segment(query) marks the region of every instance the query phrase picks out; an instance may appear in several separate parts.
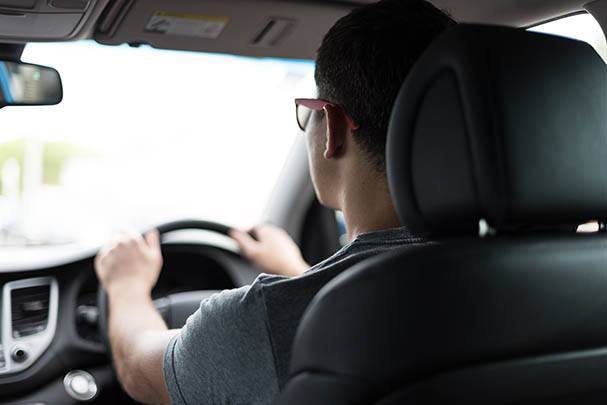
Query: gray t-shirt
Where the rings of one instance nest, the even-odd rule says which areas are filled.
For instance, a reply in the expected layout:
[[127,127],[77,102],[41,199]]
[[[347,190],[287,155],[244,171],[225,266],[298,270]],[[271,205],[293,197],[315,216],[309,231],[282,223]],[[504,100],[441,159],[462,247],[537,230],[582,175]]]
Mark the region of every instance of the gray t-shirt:
[[172,404],[269,404],[273,402],[288,376],[288,368],[292,345],[299,322],[307,306],[316,293],[335,276],[362,260],[399,246],[423,243],[422,239],[412,236],[404,227],[361,234],[352,242],[327,259],[313,267],[300,277],[292,278],[262,274],[249,286],[220,292],[203,301],[196,313],[190,316],[179,334],[172,338],[164,353],[164,375]]

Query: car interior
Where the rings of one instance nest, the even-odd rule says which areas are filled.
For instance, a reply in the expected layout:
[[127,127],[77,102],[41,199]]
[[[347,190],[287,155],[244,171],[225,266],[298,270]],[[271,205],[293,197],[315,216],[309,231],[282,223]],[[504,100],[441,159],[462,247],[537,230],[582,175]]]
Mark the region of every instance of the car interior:
[[[430,0],[460,23],[440,36],[421,57],[402,85],[392,111],[386,147],[387,174],[392,198],[401,223],[431,243],[394,251],[365,261],[335,278],[317,294],[300,322],[287,378],[275,403],[281,404],[383,404],[451,402],[604,404],[607,330],[607,237],[607,47],[602,27],[607,27],[607,1],[543,0],[524,2],[513,0]],[[45,120],[72,97],[69,75],[51,64],[58,49],[77,59],[96,51],[111,65],[113,51],[145,58],[150,47],[175,62],[183,55],[227,55],[266,63],[260,70],[277,71],[274,64],[285,63],[297,72],[284,75],[288,83],[310,74],[319,42],[333,23],[352,9],[373,1],[301,0],[0,0],[0,119],[25,127]],[[0,245],[0,335],[0,403],[19,404],[133,403],[118,383],[110,355],[107,298],[96,279],[93,260],[101,245],[22,247],[15,253]],[[218,291],[248,285],[261,273],[228,239],[229,217],[186,217],[170,220],[137,222],[142,232],[156,227],[162,236],[163,270],[154,292],[155,304],[170,328],[180,328],[203,299]],[[283,227],[299,245],[307,262],[317,264],[343,246],[343,218],[315,200],[304,143],[293,126],[292,136],[263,196],[263,211],[255,220]],[[166,100],[158,88],[171,86],[180,63],[173,62],[175,71],[154,78],[148,98],[168,110],[197,100]],[[138,87],[120,88],[109,76],[87,77],[129,103]],[[110,127],[122,125],[82,100],[81,107]],[[11,164],[1,168],[2,196],[10,194]],[[245,59],[220,59],[236,84],[245,72],[227,67]],[[204,190],[222,202],[227,188],[237,188],[245,182]],[[57,45],[30,64],[27,51]],[[169,180],[192,185],[195,174],[182,171],[180,178]],[[135,124],[154,119],[134,113],[124,116]],[[145,72],[124,69],[126,84]],[[204,107],[216,110],[235,108],[220,102]],[[107,218],[90,208],[91,223]],[[221,141],[209,136],[209,148]],[[125,167],[137,172],[137,163]]]

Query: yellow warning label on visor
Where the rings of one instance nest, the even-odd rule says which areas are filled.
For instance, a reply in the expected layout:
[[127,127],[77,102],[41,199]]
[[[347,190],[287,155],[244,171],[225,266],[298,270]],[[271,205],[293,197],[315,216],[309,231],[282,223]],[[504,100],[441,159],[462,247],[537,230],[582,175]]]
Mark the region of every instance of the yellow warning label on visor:
[[156,11],[149,20],[145,28],[145,32],[167,35],[172,35],[193,36],[202,38],[213,39],[218,38],[230,19],[225,16],[214,16],[164,11]]

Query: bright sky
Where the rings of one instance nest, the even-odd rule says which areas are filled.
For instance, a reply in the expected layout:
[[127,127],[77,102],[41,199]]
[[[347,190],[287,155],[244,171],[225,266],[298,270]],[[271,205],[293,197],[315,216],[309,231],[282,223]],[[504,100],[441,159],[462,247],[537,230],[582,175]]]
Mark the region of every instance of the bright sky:
[[289,150],[298,132],[294,111],[293,98],[314,95],[313,64],[309,62],[242,58],[222,55],[156,50],[146,47],[139,48],[102,46],[91,42],[57,44],[29,44],[26,49],[23,60],[54,67],[61,73],[64,86],[64,101],[55,107],[6,108],[0,111],[3,126],[0,141],[24,137],[34,144],[54,140],[69,141],[97,152],[97,156],[72,161],[64,167],[60,187],[34,187],[13,213],[24,233],[39,238],[90,239],[132,226],[138,228],[170,219],[189,217],[203,218],[240,226],[252,225],[258,221]]

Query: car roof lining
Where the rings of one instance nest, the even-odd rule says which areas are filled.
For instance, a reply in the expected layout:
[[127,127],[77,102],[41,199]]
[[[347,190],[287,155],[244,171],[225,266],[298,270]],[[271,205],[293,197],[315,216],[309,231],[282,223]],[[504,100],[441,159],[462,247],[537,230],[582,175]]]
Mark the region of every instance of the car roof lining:
[[495,24],[516,27],[527,27],[562,16],[585,10],[585,5],[589,2],[585,0],[551,0],[529,1],[503,0],[478,1],[470,0],[431,0],[436,6],[448,12],[457,20],[461,22]]
[[[207,0],[203,2],[192,0],[88,0],[95,12],[86,13],[75,31],[63,37],[46,39],[28,37],[26,28],[20,37],[3,37],[0,27],[0,42],[13,43],[72,40],[94,38],[97,42],[108,45],[131,44],[148,44],[157,48],[226,53],[244,56],[313,59],[323,35],[336,20],[358,5],[371,3],[376,0],[337,1],[333,0]],[[581,12],[589,7],[587,0],[537,0],[531,1],[503,0],[429,0],[461,22],[494,24],[518,27],[528,27],[563,16]],[[173,32],[153,32],[148,28],[161,13],[173,19]],[[204,31],[204,17],[211,21],[225,21],[224,26],[215,37],[205,37],[194,31]],[[607,0],[598,0],[590,3],[590,7],[598,3],[606,4]],[[0,12],[5,9],[0,0]]]
[[[304,59],[313,59],[323,35],[336,20],[357,5],[370,4],[375,0],[358,0],[346,2],[326,1],[278,0],[208,0],[204,2],[195,2],[188,0],[148,0],[144,1],[120,0],[125,3],[132,2],[131,8],[112,32],[97,32],[93,37],[102,44],[145,43],[157,48],[230,53],[240,55],[264,57],[280,57]],[[563,16],[585,11],[586,0],[537,0],[529,3],[515,0],[429,0],[461,22],[494,24],[521,27],[527,27]],[[184,35],[168,35],[146,32],[146,25],[158,11],[169,11],[177,14],[194,15],[224,16],[229,20],[224,31],[216,38],[210,39]],[[264,27],[276,17],[293,23],[277,43],[254,44],[254,39],[264,31]]]

